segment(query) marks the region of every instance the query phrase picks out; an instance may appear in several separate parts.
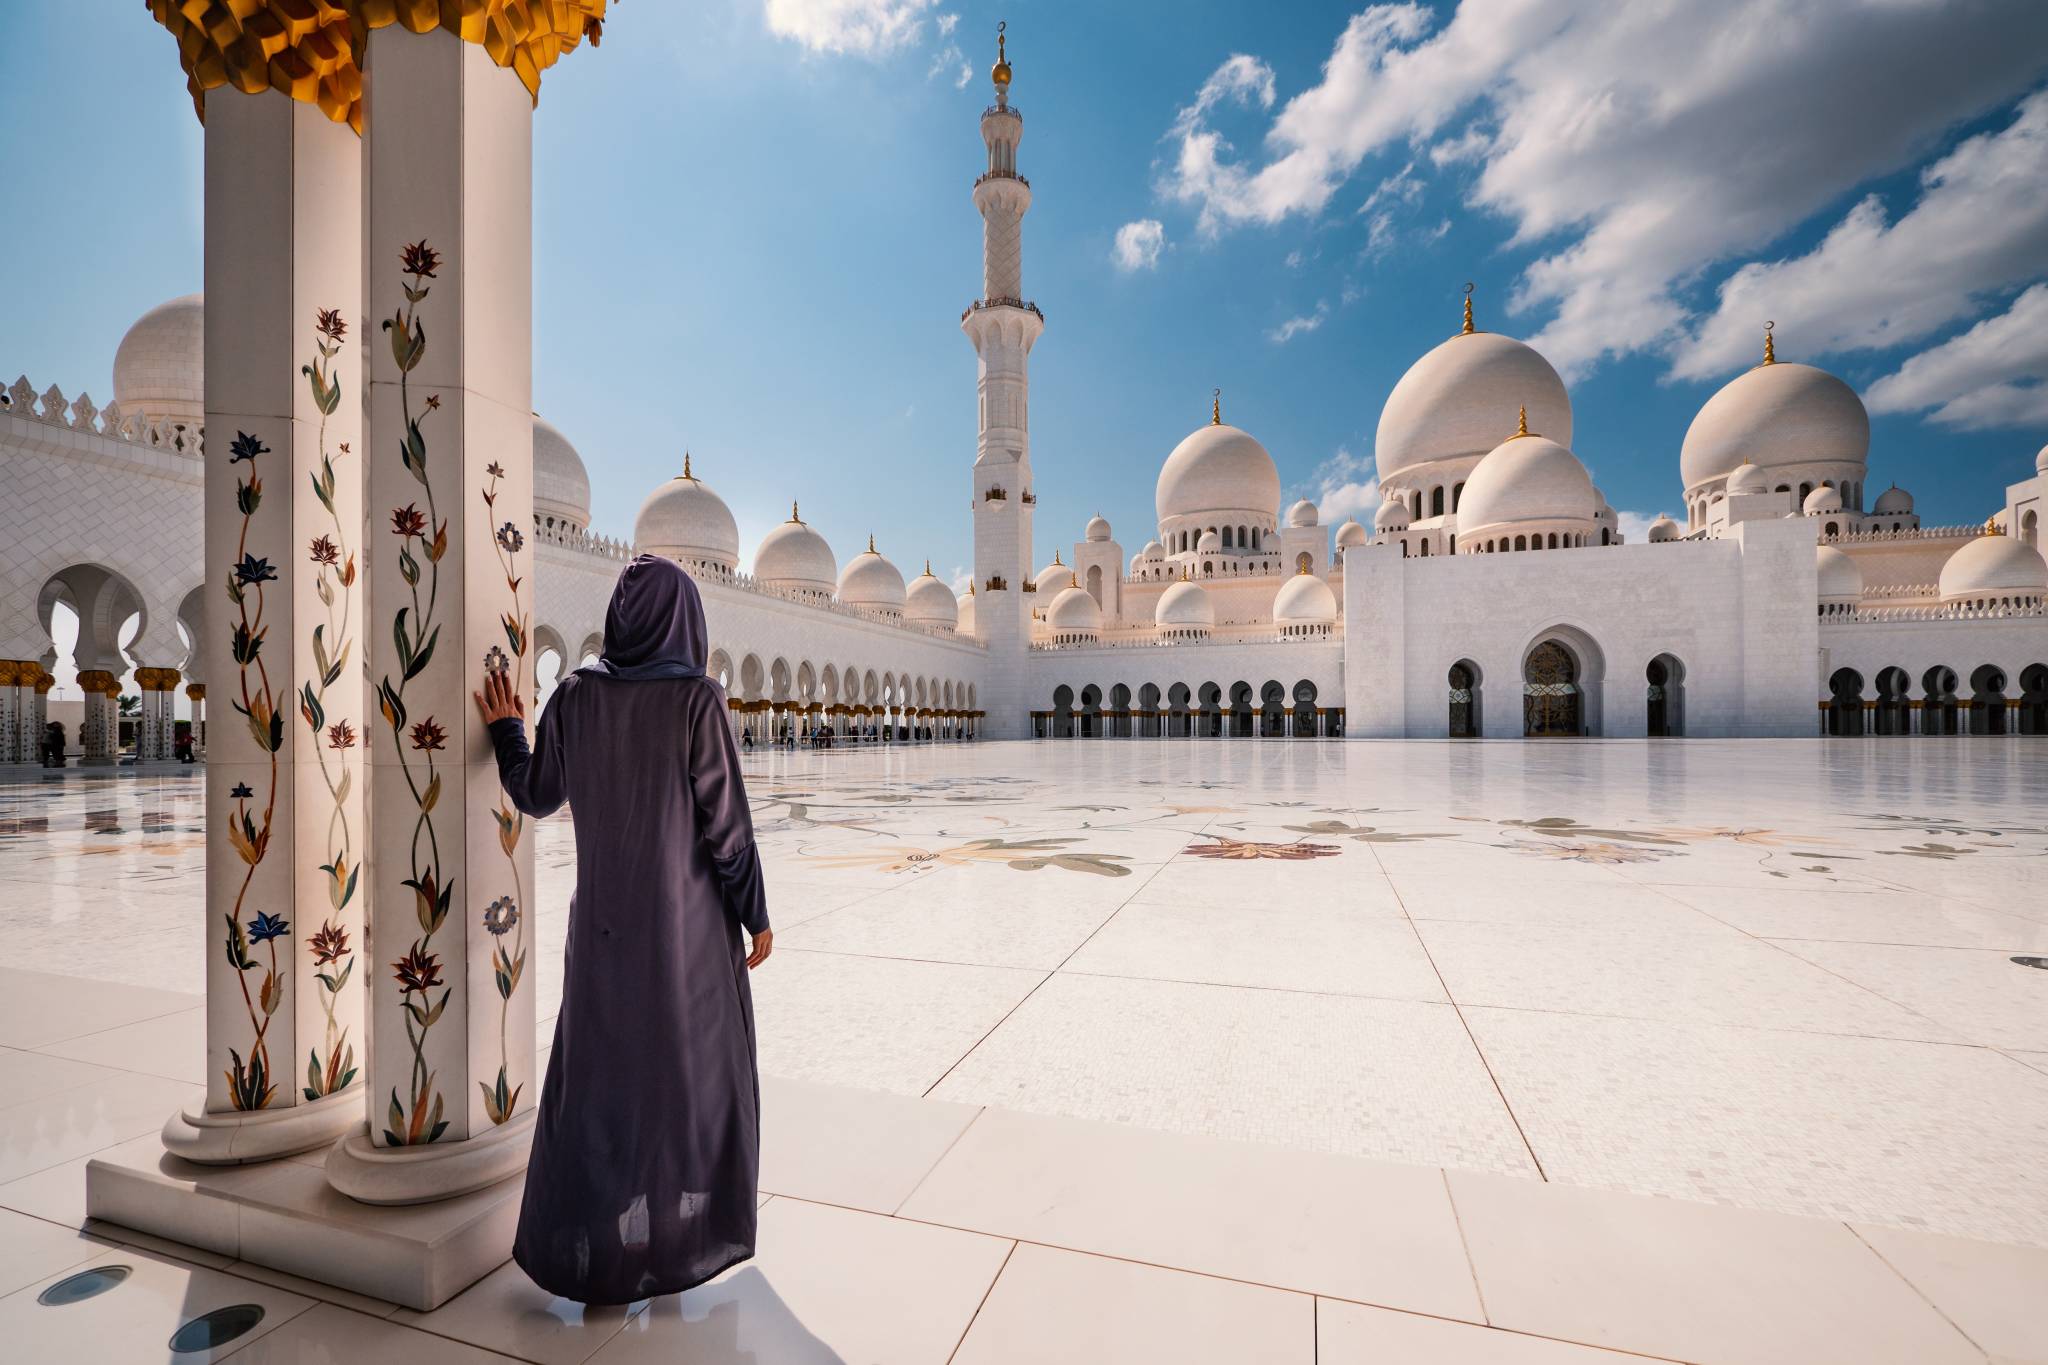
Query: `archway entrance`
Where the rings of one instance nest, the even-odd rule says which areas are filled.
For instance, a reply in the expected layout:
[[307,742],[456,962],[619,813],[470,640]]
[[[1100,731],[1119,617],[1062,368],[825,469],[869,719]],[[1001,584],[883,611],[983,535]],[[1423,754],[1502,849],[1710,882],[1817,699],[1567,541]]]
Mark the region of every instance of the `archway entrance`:
[[1321,731],[1320,718],[1318,710],[1318,690],[1313,681],[1298,680],[1293,690],[1294,725],[1293,732],[1297,737],[1317,737]]
[[1882,670],[1876,675],[1877,704],[1873,711],[1874,733],[1883,736],[1895,736],[1909,733],[1911,712],[1907,695],[1910,689],[1910,679],[1903,669],[1895,665]]
[[1524,716],[1526,737],[1563,737],[1584,735],[1584,696],[1580,683],[1579,663],[1570,650],[1556,640],[1545,640],[1533,649],[1524,664]]
[[1938,665],[1927,670],[1923,676],[1922,733],[1929,735],[1953,735],[1959,733],[1958,720],[1959,711],[1956,692],[1959,681],[1954,669]]
[[2006,733],[2006,674],[1994,665],[1986,664],[1975,670],[1971,680],[1973,692],[1969,714],[1969,733],[1976,735],[2001,735]]
[[1480,707],[1480,675],[1476,665],[1466,660],[1460,660],[1451,667],[1448,674],[1448,736],[1454,738],[1478,738],[1481,732]]
[[1675,657],[1668,654],[1661,654],[1651,660],[1646,669],[1646,734],[1651,737],[1675,737],[1683,734],[1683,666]]
[[1829,682],[1830,699],[1825,732],[1831,737],[1854,737],[1864,734],[1863,678],[1855,669],[1843,668],[1835,671]]
[[1285,734],[1287,702],[1285,688],[1276,680],[1270,680],[1261,688],[1258,733],[1263,737],[1281,737]]
[[2022,669],[2020,674],[2021,702],[2016,719],[2019,734],[2027,736],[2048,735],[2048,664],[2034,663]]

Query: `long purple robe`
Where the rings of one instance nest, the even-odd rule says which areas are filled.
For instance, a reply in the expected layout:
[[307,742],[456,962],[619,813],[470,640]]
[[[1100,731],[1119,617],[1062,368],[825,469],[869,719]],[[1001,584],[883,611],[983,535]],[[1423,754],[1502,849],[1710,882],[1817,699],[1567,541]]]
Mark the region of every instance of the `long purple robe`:
[[755,935],[769,927],[760,867],[723,689],[702,673],[706,653],[704,617],[695,585],[673,561],[641,556],[623,572],[607,618],[604,659],[562,681],[539,719],[531,755],[518,719],[492,725],[502,785],[518,809],[541,818],[569,800],[576,816],[577,874],[565,952],[565,980],[513,1255],[536,1284],[560,1296],[592,1304],[621,1303],[689,1288],[752,1256],[756,1231],[759,1105],[752,1009],[742,929]]

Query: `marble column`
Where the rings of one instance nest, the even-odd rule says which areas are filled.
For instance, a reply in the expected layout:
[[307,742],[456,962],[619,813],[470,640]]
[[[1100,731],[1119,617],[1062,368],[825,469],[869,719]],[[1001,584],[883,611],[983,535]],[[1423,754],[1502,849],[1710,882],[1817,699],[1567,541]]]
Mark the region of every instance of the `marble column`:
[[351,321],[361,301],[361,143],[348,125],[273,90],[247,95],[224,87],[207,99],[204,136],[205,613],[193,654],[195,673],[219,685],[229,710],[206,771],[207,1096],[166,1121],[162,1141],[177,1156],[206,1165],[259,1162],[330,1145],[364,1114],[363,978],[372,969],[364,933],[366,833],[359,739],[365,720],[361,633],[362,349]]
[[53,689],[55,681],[54,677],[45,666],[33,684],[33,699],[24,698],[25,708],[22,731],[24,744],[31,746],[32,750],[39,758],[40,748],[47,723],[47,705],[49,692]]
[[118,680],[110,670],[86,669],[76,674],[83,696],[83,706],[78,738],[81,751],[81,766],[110,766],[115,763],[118,746]]
[[477,1191],[519,1173],[528,1158],[536,1098],[532,827],[502,793],[487,731],[471,699],[489,672],[509,673],[520,695],[532,685],[531,155],[532,98],[515,71],[496,66],[485,48],[440,30],[416,34],[396,25],[369,33],[365,77],[367,296],[372,320],[368,428],[371,559],[367,633],[376,719],[368,735],[373,833],[372,929],[379,964],[372,980],[369,1119],[330,1151],[326,1170],[332,1187],[365,1203],[414,1204]]
[[0,763],[13,763],[29,761],[34,757],[33,751],[22,751],[20,744],[24,731],[22,720],[24,712],[23,697],[33,695],[33,684],[39,671],[33,662],[0,659]]
[[169,760],[174,752],[175,711],[174,700],[181,675],[178,669],[159,667],[141,667],[135,671],[142,702],[137,752],[138,762]]
[[203,758],[206,753],[206,732],[205,709],[206,689],[204,683],[189,683],[185,690],[191,706],[192,715],[190,725],[195,757]]

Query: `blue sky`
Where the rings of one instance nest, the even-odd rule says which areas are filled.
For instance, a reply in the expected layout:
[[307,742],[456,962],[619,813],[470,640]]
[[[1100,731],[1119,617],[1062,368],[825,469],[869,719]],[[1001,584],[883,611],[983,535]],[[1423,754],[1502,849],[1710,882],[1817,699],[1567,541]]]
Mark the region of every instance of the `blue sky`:
[[[1756,356],[1764,318],[1777,321],[1780,357],[1825,364],[1873,405],[1872,487],[1907,485],[1929,522],[1981,520],[2048,437],[2048,7],[1967,0],[1445,4],[951,3],[922,0],[636,0],[616,7],[602,48],[578,51],[547,75],[536,123],[536,405],[577,443],[592,471],[597,529],[627,535],[644,492],[680,468],[683,449],[736,510],[747,552],[796,497],[844,557],[872,530],[906,572],[969,563],[967,489],[974,444],[974,359],[956,318],[979,287],[979,223],[970,201],[996,19],[1007,19],[1035,203],[1025,225],[1025,283],[1049,318],[1032,363],[1040,560],[1101,510],[1130,552],[1148,537],[1157,467],[1222,387],[1225,417],[1261,437],[1289,490],[1366,508],[1378,409],[1407,364],[1456,329],[1462,284],[1474,280],[1480,326],[1536,340],[1571,381],[1578,451],[1619,510],[1679,511],[1678,446],[1698,404]],[[0,51],[0,119],[16,151],[0,242],[12,279],[0,320],[0,371],[109,398],[113,346],[141,310],[200,285],[200,138],[171,41],[135,2],[24,8]]]

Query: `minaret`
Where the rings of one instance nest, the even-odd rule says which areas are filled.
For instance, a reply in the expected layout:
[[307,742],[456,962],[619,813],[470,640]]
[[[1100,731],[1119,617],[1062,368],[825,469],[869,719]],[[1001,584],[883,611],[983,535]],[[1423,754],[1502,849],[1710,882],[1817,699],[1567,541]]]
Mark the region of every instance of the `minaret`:
[[1021,221],[1031,202],[1030,184],[1016,173],[1016,150],[1022,134],[1022,115],[1007,102],[1012,70],[1007,62],[1002,24],[998,29],[998,60],[991,72],[996,102],[981,115],[980,128],[987,151],[987,169],[974,183],[973,199],[984,220],[984,294],[963,313],[961,324],[978,355],[979,435],[972,484],[975,543],[976,634],[990,651],[984,732],[995,738],[1024,735],[1028,703],[1022,691],[1021,663],[1029,641],[1033,493],[1028,435],[1028,357],[1045,324],[1037,306],[1023,299],[1021,284]]

